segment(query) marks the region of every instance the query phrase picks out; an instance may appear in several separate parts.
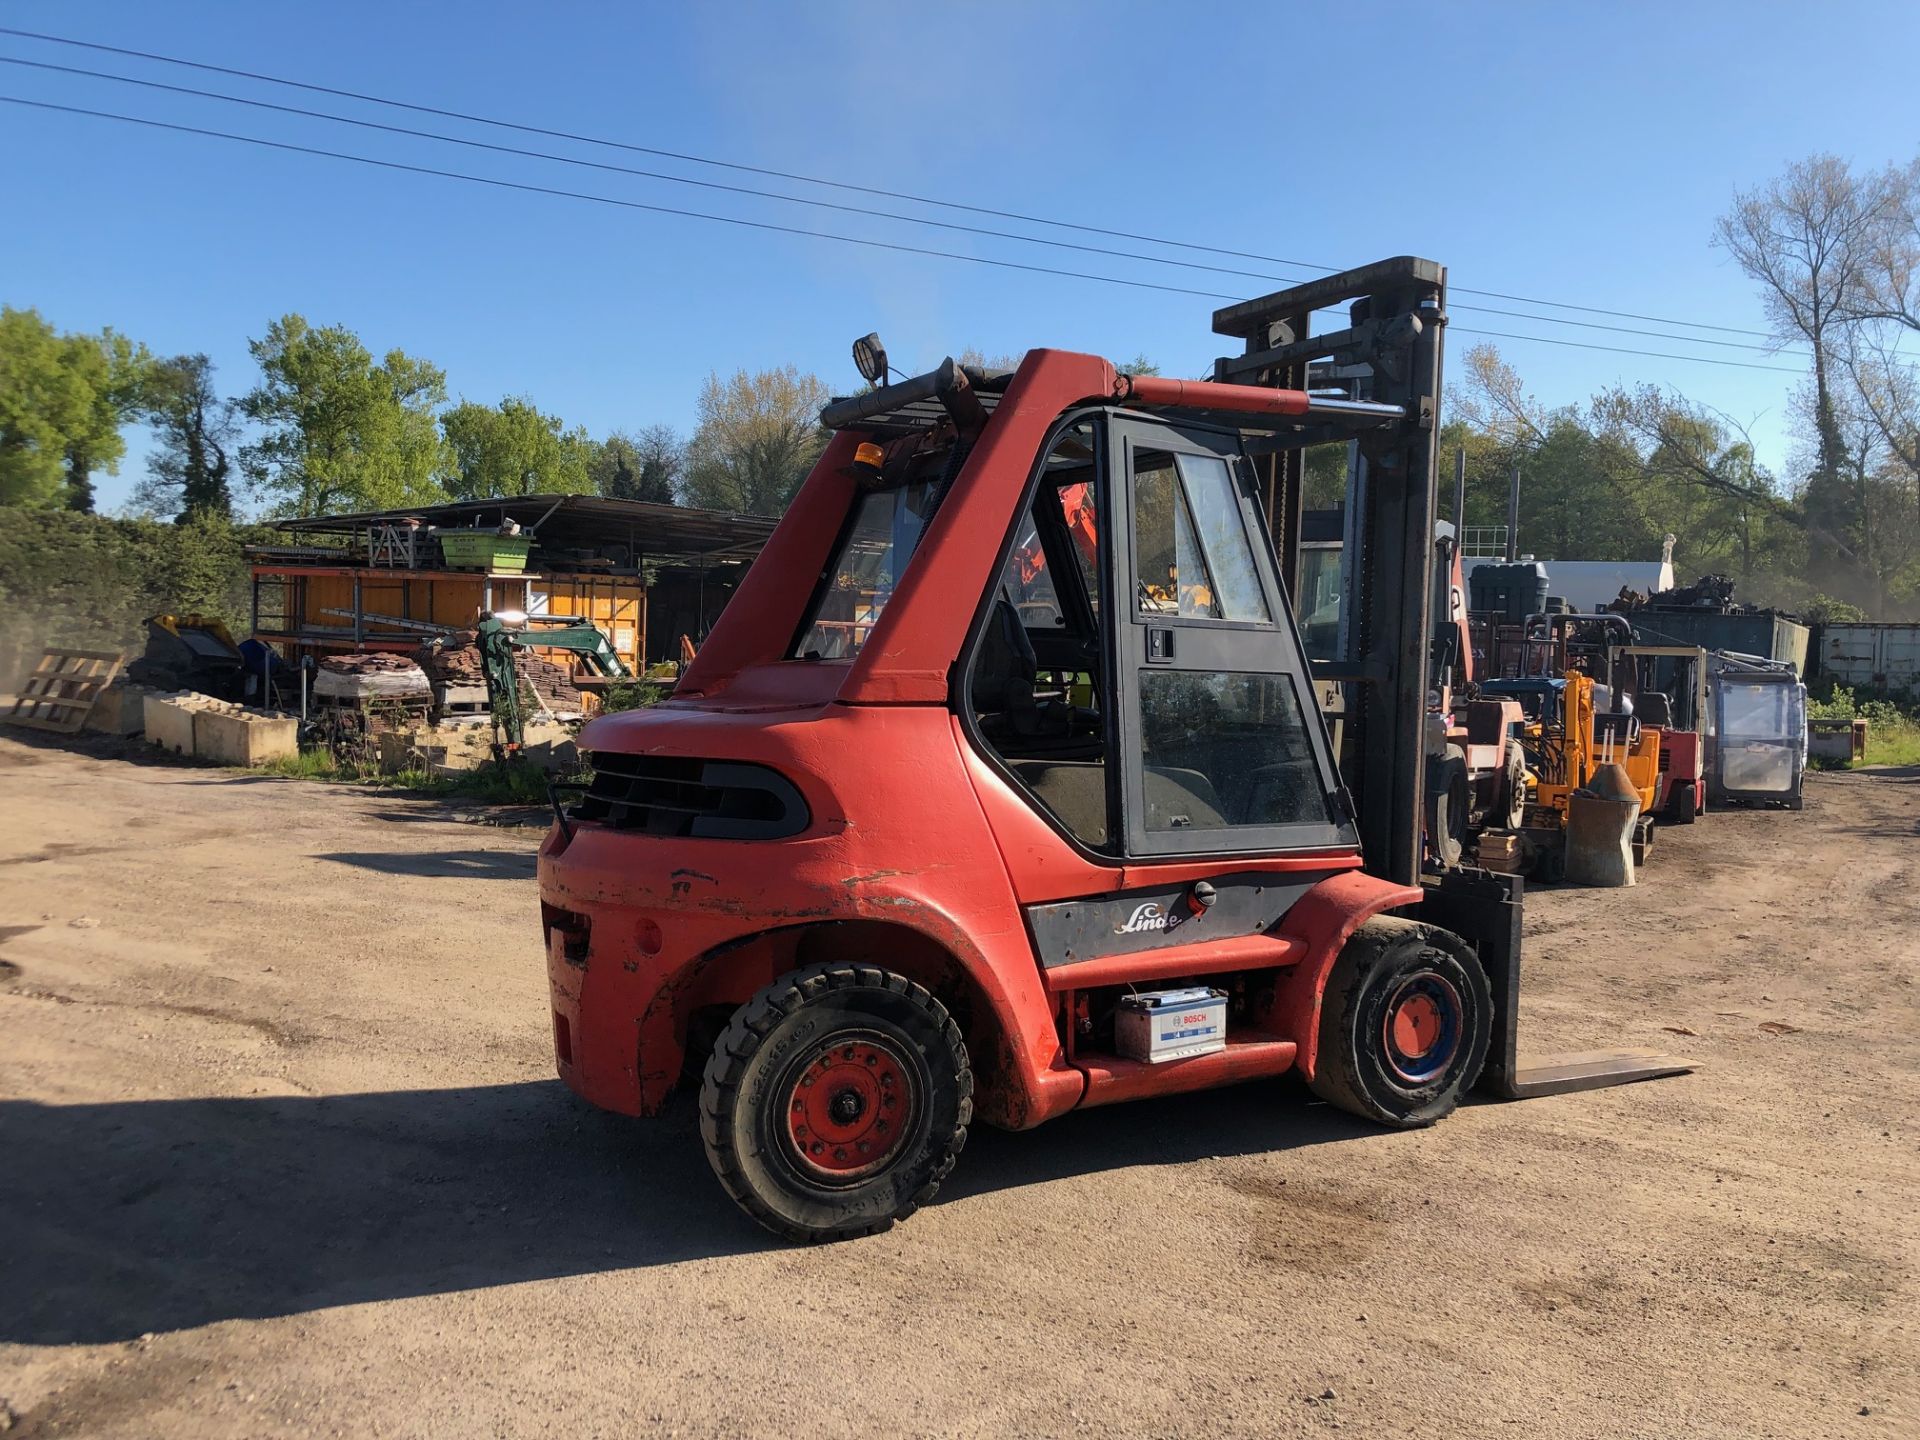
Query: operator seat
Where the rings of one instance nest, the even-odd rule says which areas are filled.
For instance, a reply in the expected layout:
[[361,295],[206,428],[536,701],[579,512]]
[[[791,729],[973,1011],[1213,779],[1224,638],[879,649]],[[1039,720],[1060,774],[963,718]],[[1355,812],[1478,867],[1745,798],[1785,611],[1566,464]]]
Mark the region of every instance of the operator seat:
[[1099,713],[1080,710],[1055,698],[1036,698],[1036,678],[1041,666],[1029,632],[1015,604],[1003,596],[994,603],[975,664],[971,686],[971,704],[985,734],[1035,743],[1021,747],[1031,753],[1038,749],[1051,753],[1099,732]]
[[1673,706],[1671,698],[1663,692],[1643,692],[1638,698],[1638,712],[1642,724],[1668,730],[1673,727]]
[[1639,737],[1641,726],[1640,718],[1630,711],[1596,712],[1594,718],[1593,737],[1596,744],[1604,743],[1610,739],[1618,746],[1630,748]]
[[971,705],[984,722],[1003,719],[1007,729],[1016,734],[1031,734],[1037,727],[1037,705],[1033,694],[1038,661],[1030,639],[1014,605],[1003,596],[994,603],[971,676]]

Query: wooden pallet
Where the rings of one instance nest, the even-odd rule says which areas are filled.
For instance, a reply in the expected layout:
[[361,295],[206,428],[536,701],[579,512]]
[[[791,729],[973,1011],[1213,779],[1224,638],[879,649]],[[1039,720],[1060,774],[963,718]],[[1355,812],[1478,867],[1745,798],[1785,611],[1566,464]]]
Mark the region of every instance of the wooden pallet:
[[101,691],[115,678],[122,662],[122,653],[49,648],[25,683],[6,721],[11,724],[68,734],[79,732]]

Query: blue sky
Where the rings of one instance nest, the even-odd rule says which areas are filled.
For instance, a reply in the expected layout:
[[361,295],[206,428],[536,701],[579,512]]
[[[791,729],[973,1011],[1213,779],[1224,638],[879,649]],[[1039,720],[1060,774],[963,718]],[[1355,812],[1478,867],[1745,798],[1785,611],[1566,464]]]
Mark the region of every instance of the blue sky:
[[[1042,4],[965,7],[462,3],[174,4],[8,0],[0,23],[720,159],[1291,259],[1342,266],[1409,251],[1447,262],[1455,285],[1749,329],[1763,327],[1753,288],[1708,239],[1731,194],[1820,149],[1872,168],[1916,153],[1920,7],[1911,3],[1394,6]],[[206,350],[230,393],[254,381],[245,343],[285,311],[355,328],[376,352],[396,345],[445,367],[454,396],[489,402],[516,393],[596,433],[662,421],[687,430],[704,375],[794,362],[850,387],[849,340],[875,327],[909,370],[972,344],[994,354],[1041,344],[1155,359],[1171,374],[1199,374],[1217,352],[1208,300],[741,229],[0,105],[0,299],[74,330],[113,325],[164,353]],[[0,92],[641,201],[1207,291],[1259,294],[1262,280],[1033,246],[500,155],[0,64]],[[1796,376],[1502,339],[1496,343],[1542,401],[1571,403],[1619,381],[1667,383],[1752,425],[1766,463],[1788,463],[1787,411]],[[486,129],[3,36],[0,54],[125,74],[690,176],[897,210],[898,203]],[[1455,326],[1791,367],[1795,359],[1455,310]],[[1314,272],[1161,248],[1153,253],[1293,278]],[[128,464],[101,488],[108,509],[127,498],[142,463],[133,431]],[[1618,325],[1738,342],[1749,337],[1620,319]],[[1138,250],[1138,244],[1040,229],[1050,237]],[[1456,303],[1535,309],[1457,293]]]

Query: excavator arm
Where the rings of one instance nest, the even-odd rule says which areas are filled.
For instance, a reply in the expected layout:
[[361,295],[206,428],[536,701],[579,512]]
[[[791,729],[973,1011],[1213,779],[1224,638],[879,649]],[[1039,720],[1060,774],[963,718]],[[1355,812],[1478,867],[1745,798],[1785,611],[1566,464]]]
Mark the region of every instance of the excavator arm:
[[481,652],[491,711],[497,732],[504,735],[504,752],[518,751],[524,741],[524,720],[514,656],[517,649],[558,649],[578,654],[597,674],[612,679],[628,678],[631,673],[602,630],[587,620],[557,617],[526,617],[503,612],[483,616],[476,630],[476,642]]

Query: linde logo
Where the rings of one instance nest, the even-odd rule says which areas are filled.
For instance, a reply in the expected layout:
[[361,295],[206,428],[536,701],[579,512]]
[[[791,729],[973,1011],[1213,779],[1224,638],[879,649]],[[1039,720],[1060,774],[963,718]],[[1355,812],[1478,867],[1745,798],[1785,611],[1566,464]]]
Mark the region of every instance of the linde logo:
[[1122,935],[1154,931],[1164,931],[1177,927],[1181,919],[1168,915],[1158,902],[1145,902],[1135,908],[1126,923],[1115,929],[1114,933]]

